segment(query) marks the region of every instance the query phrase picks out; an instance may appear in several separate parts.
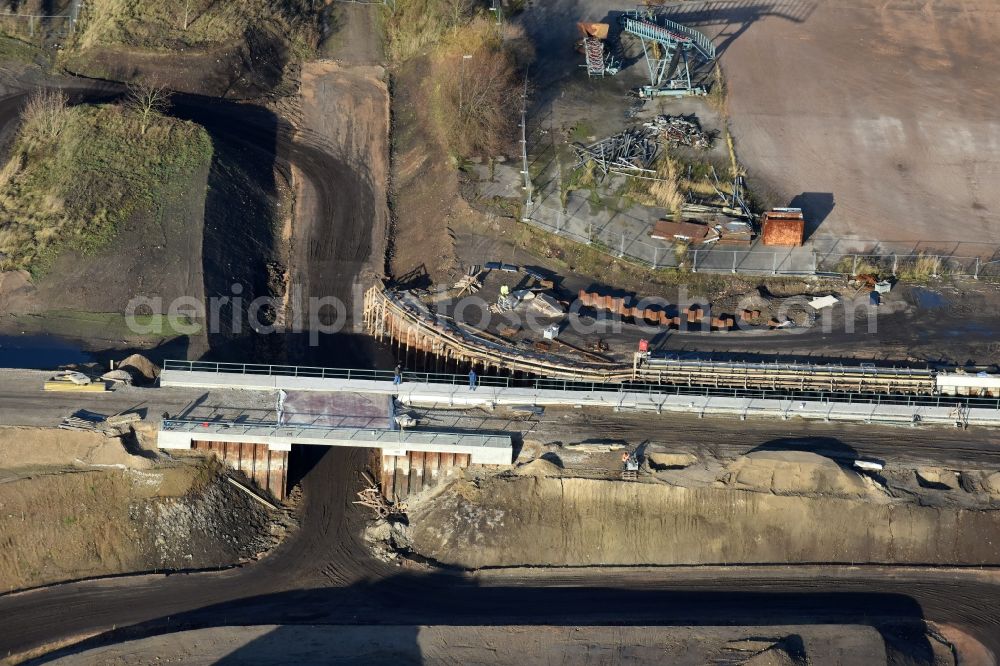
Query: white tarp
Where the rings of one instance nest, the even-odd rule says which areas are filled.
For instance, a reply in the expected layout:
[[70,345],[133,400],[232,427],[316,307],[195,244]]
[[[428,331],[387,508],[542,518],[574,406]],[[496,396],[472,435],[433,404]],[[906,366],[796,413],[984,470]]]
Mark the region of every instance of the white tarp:
[[835,296],[830,295],[828,296],[814,298],[808,303],[813,309],[817,310],[834,305],[839,301]]

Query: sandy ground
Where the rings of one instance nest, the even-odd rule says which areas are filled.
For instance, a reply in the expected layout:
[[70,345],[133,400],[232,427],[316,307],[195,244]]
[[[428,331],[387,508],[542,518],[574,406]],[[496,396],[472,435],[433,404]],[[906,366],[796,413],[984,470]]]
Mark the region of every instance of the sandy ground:
[[35,428],[0,426],[0,469],[8,470],[27,467],[55,465],[75,465],[82,468],[95,467],[109,467],[145,470],[153,466],[152,457],[145,451],[130,452],[122,444],[120,439],[107,437],[100,433],[49,428]]
[[[754,628],[731,627],[581,626],[395,626],[373,627],[263,625],[244,627],[221,627],[168,634],[95,649],[51,662],[59,665],[142,664],[154,659],[159,663],[214,664],[342,663],[507,664],[513,666],[526,663],[581,664],[666,663],[683,666],[711,664],[768,666],[811,664],[815,666],[860,663],[885,663],[886,653],[882,638],[872,627],[847,625],[773,626]],[[939,643],[937,664],[954,663]]]
[[997,52],[995,38],[1000,26],[1000,10],[993,0],[941,0],[922,2],[790,0],[778,2],[707,3],[698,23],[723,49],[721,60],[729,84],[729,110],[741,160],[748,166],[752,180],[778,204],[802,203],[816,236],[894,241],[931,241],[942,249],[957,241],[998,242],[991,222],[1000,206],[1000,192],[992,185],[1000,174],[1000,125],[994,113],[1000,99],[989,63]]
[[447,280],[456,270],[454,221],[470,214],[468,206],[459,195],[458,178],[454,168],[449,164],[446,150],[422,110],[427,108],[427,83],[422,76],[427,64],[418,59],[406,64],[398,74],[393,93],[394,125],[393,194],[395,215],[389,261],[394,278],[404,283],[427,287],[430,281]]
[[595,463],[577,460],[576,469],[560,470],[563,461],[551,454],[516,469],[515,473],[454,482],[436,496],[411,504],[408,528],[402,528],[417,552],[442,563],[466,567],[542,565],[594,565],[848,562],[852,563],[995,564],[1000,561],[1000,545],[989,538],[1000,526],[1000,512],[989,490],[979,490],[975,509],[925,505],[916,483],[904,490],[858,473],[816,454],[792,451],[763,451],[743,456],[718,468],[708,464],[644,474],[636,484],[591,477]]
[[[321,297],[341,291],[340,283],[352,284],[353,272],[368,269],[365,278],[370,279],[371,271],[381,274],[380,254],[377,249],[384,246],[389,217],[387,201],[389,107],[384,69],[376,65],[343,66],[334,61],[307,62],[302,71],[302,119],[301,140],[319,145],[338,157],[351,179],[339,173],[328,173],[334,199],[327,201],[319,198],[311,183],[300,178],[296,180],[296,223],[292,231],[295,266],[299,273],[293,276],[293,285],[301,285],[305,294]],[[331,214],[341,219],[341,225],[325,216]]]
[[172,461],[147,451],[128,452],[120,440],[93,433],[51,429],[2,427],[0,435],[0,590],[9,591],[69,580],[130,572],[221,567],[252,558],[269,549],[282,535],[282,529],[259,504],[221,478],[217,466],[202,460]]
[[[302,321],[306,330],[330,331],[340,320],[344,333],[336,336],[325,335],[317,346],[314,339],[301,339],[288,353],[301,362],[336,364],[357,363],[370,356],[369,342],[350,336],[360,324],[360,293],[383,274],[390,220],[388,202],[390,109],[385,70],[374,55],[351,49],[354,38],[337,44],[328,43],[325,52],[334,59],[309,62],[303,65],[296,121],[296,142],[308,150],[292,171],[295,193],[295,218],[289,233],[291,240],[289,279],[291,321]],[[346,22],[339,30],[346,33],[373,29],[367,13],[348,12]],[[328,300],[338,301],[347,308],[326,305]],[[344,62],[339,61],[344,52],[352,56]]]

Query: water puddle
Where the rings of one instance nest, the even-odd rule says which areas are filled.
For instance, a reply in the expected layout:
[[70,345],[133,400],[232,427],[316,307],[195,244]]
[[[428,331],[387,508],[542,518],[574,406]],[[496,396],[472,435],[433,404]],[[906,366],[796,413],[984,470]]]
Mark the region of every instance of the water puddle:
[[946,297],[939,293],[926,288],[918,287],[911,287],[910,292],[916,306],[924,309],[945,307],[948,303]]
[[7,336],[0,335],[0,368],[54,369],[61,365],[88,362],[93,360],[90,354],[83,351],[79,345],[57,337],[41,335],[29,335]]

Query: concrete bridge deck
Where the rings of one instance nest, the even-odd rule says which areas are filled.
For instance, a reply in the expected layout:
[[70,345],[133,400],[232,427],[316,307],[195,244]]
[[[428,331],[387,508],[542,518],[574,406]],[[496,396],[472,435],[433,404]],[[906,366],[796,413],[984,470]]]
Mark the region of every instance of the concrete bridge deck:
[[469,455],[471,464],[512,464],[512,442],[510,436],[486,434],[397,429],[331,427],[254,422],[207,421],[169,419],[164,421],[158,436],[158,447],[162,449],[192,449],[194,441],[225,442],[247,444],[266,444],[271,451],[290,451],[292,444],[330,446],[344,446],[382,449],[383,455],[400,456],[415,452],[448,453]]
[[628,385],[614,391],[606,385],[595,385],[595,390],[569,390],[556,387],[567,383],[561,380],[536,382],[535,387],[478,386],[474,392],[466,385],[448,383],[404,381],[401,385],[392,384],[392,372],[354,371],[359,378],[339,376],[298,376],[279,374],[244,374],[236,372],[190,371],[166,369],[161,375],[161,385],[207,388],[240,388],[256,390],[284,390],[371,393],[395,396],[403,403],[417,406],[466,408],[529,405],[539,406],[594,407],[623,410],[694,413],[700,415],[734,415],[741,418],[760,417],[787,419],[795,416],[808,419],[894,424],[927,424],[1000,427],[1000,408],[957,406],[944,399],[930,398],[923,399],[873,394],[839,394],[828,399],[784,397],[779,393],[763,391],[704,390],[697,392],[670,392],[677,387],[650,387],[646,390],[629,390]]

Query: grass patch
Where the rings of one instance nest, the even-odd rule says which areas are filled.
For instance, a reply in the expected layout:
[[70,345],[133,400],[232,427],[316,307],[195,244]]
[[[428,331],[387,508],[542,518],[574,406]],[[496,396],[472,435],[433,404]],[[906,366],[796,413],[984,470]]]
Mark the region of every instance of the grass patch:
[[81,14],[75,44],[83,49],[105,45],[121,45],[145,48],[171,49],[229,44],[245,39],[251,30],[268,28],[285,37],[294,53],[305,56],[314,52],[318,40],[317,3],[306,0],[88,0]]
[[727,111],[726,105],[727,95],[727,90],[724,77],[718,61],[716,61],[713,71],[713,80],[708,97],[709,102],[721,115],[725,116]]
[[919,255],[899,260],[898,271],[898,277],[902,279],[914,281],[925,281],[948,273],[942,262],[941,257],[921,254]]
[[879,267],[865,257],[859,256],[856,258],[852,255],[841,258],[834,267],[834,272],[851,276],[856,275],[879,275]]
[[596,165],[593,161],[589,161],[582,166],[574,169],[565,169],[563,172],[563,179],[560,185],[560,202],[565,211],[568,202],[568,198],[571,192],[583,189],[589,189],[594,196],[598,196],[596,191],[597,185],[595,174]]
[[469,0],[406,0],[393,3],[381,16],[380,24],[385,39],[387,54],[393,61],[402,62],[431,51],[444,39],[469,20],[474,15],[474,4]]
[[569,133],[569,140],[572,142],[577,142],[584,143],[588,141],[590,137],[595,135],[595,130],[590,124],[585,121],[580,121],[573,127]]
[[665,149],[662,154],[657,160],[654,166],[656,172],[653,180],[642,178],[631,178],[625,194],[628,200],[641,205],[667,208],[673,214],[677,214],[685,201],[685,194],[681,187],[680,165],[674,157]]
[[88,254],[107,244],[115,235],[121,223],[140,207],[154,205],[165,185],[187,177],[206,164],[212,155],[211,140],[203,127],[157,114],[149,119],[146,133],[141,134],[136,114],[114,105],[65,107],[52,103],[38,114],[27,113],[15,141],[10,161],[0,172],[0,269],[26,269],[35,274],[43,273],[58,253],[68,248]]
[[[123,313],[90,312],[59,309],[30,315],[17,316],[18,325],[28,331],[36,331],[73,338],[95,340],[126,340],[145,337],[154,338],[170,338],[192,334],[193,327],[200,327],[201,322],[184,315],[171,316],[156,314],[135,314],[129,321]],[[137,330],[133,330],[133,322]]]
[[5,35],[0,35],[0,59],[7,61],[16,61],[31,64],[48,61],[48,56],[43,49],[28,43],[17,38]]

